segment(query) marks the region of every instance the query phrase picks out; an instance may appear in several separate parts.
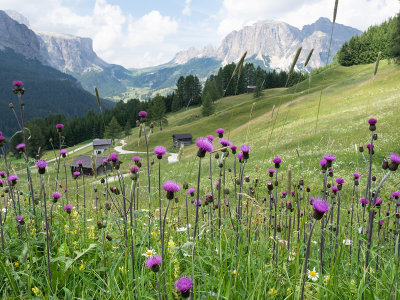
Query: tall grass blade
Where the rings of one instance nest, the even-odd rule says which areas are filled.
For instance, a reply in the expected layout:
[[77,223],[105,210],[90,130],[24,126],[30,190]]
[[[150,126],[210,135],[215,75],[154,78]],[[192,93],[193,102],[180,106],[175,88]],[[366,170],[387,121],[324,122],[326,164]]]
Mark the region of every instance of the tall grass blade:
[[314,50],[314,48],[312,48],[309,53],[306,59],[304,66],[304,68],[307,66],[310,60]]
[[338,2],[338,0],[336,0],[335,3],[333,17],[333,23],[335,23],[337,14]]
[[[225,97],[227,91],[230,84],[230,83],[236,74],[238,73],[238,76],[237,85],[241,74],[244,61],[245,58],[247,54],[247,52],[246,50],[240,59],[234,70],[228,83],[225,89],[223,97],[224,95]],[[237,91],[237,86],[236,89]]]
[[376,62],[375,66],[374,75],[375,76],[376,76],[378,69],[381,56],[381,51],[379,51]]
[[293,60],[291,67],[289,71],[287,80],[285,86],[285,87],[287,86],[293,72],[297,62],[302,49],[302,47],[299,47]]

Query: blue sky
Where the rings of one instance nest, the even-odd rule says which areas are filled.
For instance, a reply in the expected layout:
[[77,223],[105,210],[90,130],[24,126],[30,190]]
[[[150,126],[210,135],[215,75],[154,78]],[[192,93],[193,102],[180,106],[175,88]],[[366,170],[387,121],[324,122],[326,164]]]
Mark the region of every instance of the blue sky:
[[[93,38],[93,48],[99,56],[110,63],[120,64],[129,68],[133,67],[138,68],[169,62],[177,52],[193,47],[202,48],[209,44],[218,47],[224,37],[233,30],[237,30],[261,20],[270,19],[281,20],[300,28],[315,21],[320,17],[327,17],[331,19],[335,0],[168,0],[32,0],[0,0],[0,9],[13,9],[27,17],[33,30],[69,34]],[[396,0],[339,0],[337,22],[363,30],[374,24],[380,23],[400,10],[400,2]]]

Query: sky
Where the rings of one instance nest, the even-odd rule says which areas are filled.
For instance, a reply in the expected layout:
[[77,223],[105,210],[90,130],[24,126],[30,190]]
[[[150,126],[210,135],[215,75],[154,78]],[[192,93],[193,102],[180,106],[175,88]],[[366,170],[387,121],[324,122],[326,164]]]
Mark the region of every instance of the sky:
[[[27,17],[31,28],[38,31],[62,33],[92,38],[94,51],[108,63],[120,64],[127,68],[140,68],[157,65],[171,61],[177,52],[193,47],[200,49],[210,44],[217,48],[225,36],[232,31],[265,19],[281,20],[301,29],[303,25],[314,23],[320,16],[332,19],[335,0],[168,0],[0,0],[0,10],[15,10]],[[339,0],[336,22],[363,30],[372,25],[378,24],[400,11],[400,0]]]

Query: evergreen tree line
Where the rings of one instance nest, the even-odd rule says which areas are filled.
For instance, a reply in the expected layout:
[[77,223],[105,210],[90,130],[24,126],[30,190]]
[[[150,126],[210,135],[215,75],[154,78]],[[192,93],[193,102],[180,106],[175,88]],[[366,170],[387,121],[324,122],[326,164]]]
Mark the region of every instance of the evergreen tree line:
[[[240,74],[238,72],[232,79],[232,75],[236,67],[235,62],[221,67],[216,75],[210,75],[205,82],[202,90],[199,80],[196,76],[190,75],[186,77],[182,76],[178,79],[175,90],[171,107],[171,111],[176,111],[189,106],[194,106],[202,104],[205,99],[210,98],[213,102],[222,97],[242,94],[247,92],[247,86],[256,86],[259,90],[273,88],[284,87],[288,77],[288,72],[282,71],[277,72],[276,70],[268,71],[259,66],[255,67],[253,63],[245,63]],[[291,86],[307,78],[307,75],[300,72],[293,72],[287,86]]]
[[[125,103],[121,101],[112,108],[100,113],[90,110],[82,117],[76,116],[72,119],[68,119],[64,114],[52,114],[42,118],[37,118],[27,123],[30,138],[28,142],[28,148],[32,157],[40,151],[59,148],[59,139],[55,126],[60,123],[64,124],[63,135],[65,139],[64,144],[69,147],[96,138],[106,138],[117,139],[129,135],[130,130],[136,126],[136,122],[139,111],[144,110],[148,111],[148,120],[154,123],[155,128],[162,129],[168,122],[165,114],[191,106],[197,106],[203,104],[202,112],[204,116],[211,115],[214,111],[214,102],[221,97],[246,93],[248,85],[256,85],[258,90],[285,86],[289,74],[284,71],[267,71],[250,63],[245,64],[238,80],[238,74],[231,78],[236,65],[232,63],[218,69],[218,74],[209,76],[202,88],[199,78],[193,75],[182,76],[178,79],[176,88],[174,92],[165,96],[158,95],[148,101],[140,101],[136,99],[131,99]],[[15,152],[15,146],[23,141],[22,133],[18,132],[10,139],[10,151]],[[290,86],[306,78],[306,75],[294,71],[288,85]]]
[[372,26],[366,31],[360,35],[352,37],[349,41],[344,43],[337,54],[338,61],[340,65],[347,66],[372,63],[376,61],[379,52],[381,52],[381,59],[395,58],[397,61],[400,56],[400,13],[397,17],[391,18],[379,25]]

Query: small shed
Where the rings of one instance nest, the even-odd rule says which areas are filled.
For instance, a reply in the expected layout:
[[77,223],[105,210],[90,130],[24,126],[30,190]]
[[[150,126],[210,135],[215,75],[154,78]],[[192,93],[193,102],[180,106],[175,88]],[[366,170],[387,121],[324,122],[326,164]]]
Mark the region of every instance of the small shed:
[[173,145],[176,147],[180,147],[181,144],[185,145],[189,145],[192,144],[192,135],[190,134],[174,134],[173,136],[172,134],[173,140]]
[[[79,155],[70,165],[72,174],[76,171],[80,171],[79,165],[77,163],[78,161],[82,161],[82,170],[83,174],[87,176],[91,176],[95,175],[95,170],[97,175],[100,175],[104,173],[103,161],[107,157],[95,156],[93,159],[92,156],[86,155]],[[107,161],[106,170],[107,171],[108,171],[112,169],[111,165]]]
[[256,86],[250,85],[248,86],[247,87],[247,93],[253,93],[256,88]]
[[100,155],[104,153],[107,149],[111,148],[112,140],[110,139],[94,139],[93,141],[93,145],[94,155]]

